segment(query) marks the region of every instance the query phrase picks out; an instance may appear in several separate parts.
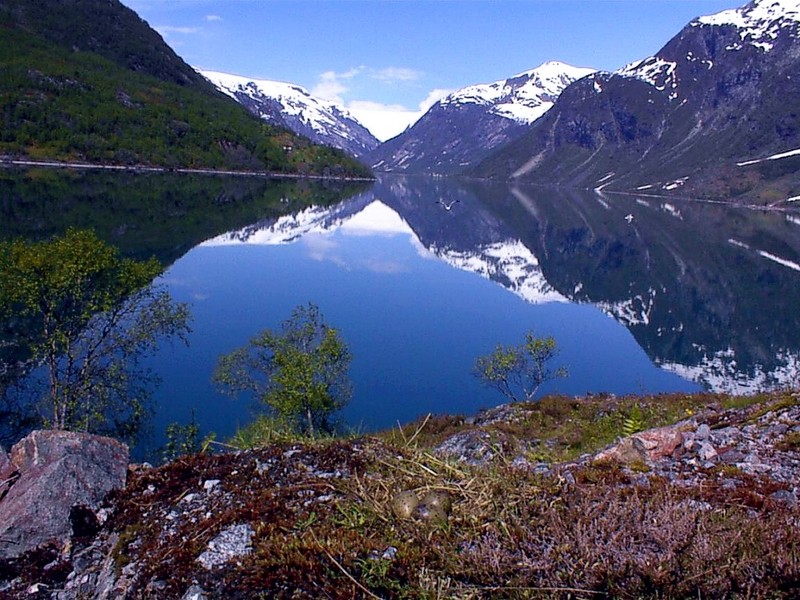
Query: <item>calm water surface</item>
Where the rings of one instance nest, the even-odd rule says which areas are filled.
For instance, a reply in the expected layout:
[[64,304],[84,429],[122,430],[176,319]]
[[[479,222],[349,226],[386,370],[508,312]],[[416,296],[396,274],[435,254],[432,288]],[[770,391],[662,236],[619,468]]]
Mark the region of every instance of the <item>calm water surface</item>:
[[[569,369],[569,377],[546,384],[539,393],[611,392],[617,394],[708,389],[741,392],[795,382],[800,328],[795,310],[800,292],[800,220],[793,215],[646,198],[570,194],[393,176],[360,193],[342,191],[343,202],[307,202],[309,191],[285,186],[277,191],[242,189],[243,183],[212,183],[223,190],[204,190],[201,181],[189,196],[146,187],[162,211],[165,197],[178,204],[170,217],[112,205],[102,215],[100,231],[134,255],[148,254],[141,237],[152,239],[152,251],[173,263],[162,278],[176,299],[192,304],[193,326],[189,347],[166,344],[152,362],[164,381],[157,392],[151,438],[138,449],[141,456],[152,456],[169,422],[196,420],[204,432],[215,431],[222,440],[252,418],[254,405],[246,398],[234,399],[217,392],[210,379],[218,356],[244,344],[264,327],[277,328],[297,304],[317,303],[328,323],[340,329],[353,354],[354,396],[342,415],[348,425],[362,431],[391,427],[429,413],[469,413],[503,402],[503,397],[481,385],[471,372],[475,357],[490,352],[497,343],[519,343],[527,330],[555,337],[561,350],[557,361]],[[155,233],[141,224],[147,219],[167,230]],[[39,224],[40,236],[48,228],[27,212],[22,218]],[[191,208],[194,198],[205,202],[201,214]]]

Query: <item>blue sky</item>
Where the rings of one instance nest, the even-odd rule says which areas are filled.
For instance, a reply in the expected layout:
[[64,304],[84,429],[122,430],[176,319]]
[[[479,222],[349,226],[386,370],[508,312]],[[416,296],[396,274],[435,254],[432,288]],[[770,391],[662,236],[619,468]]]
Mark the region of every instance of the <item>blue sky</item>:
[[558,60],[578,66],[612,70],[656,52],[692,18],[739,6],[743,0],[585,0],[121,0],[157,30],[181,57],[193,66],[257,78],[297,83],[318,96],[340,101],[381,138],[398,133],[445,93],[472,84],[496,81],[533,68],[548,60]]

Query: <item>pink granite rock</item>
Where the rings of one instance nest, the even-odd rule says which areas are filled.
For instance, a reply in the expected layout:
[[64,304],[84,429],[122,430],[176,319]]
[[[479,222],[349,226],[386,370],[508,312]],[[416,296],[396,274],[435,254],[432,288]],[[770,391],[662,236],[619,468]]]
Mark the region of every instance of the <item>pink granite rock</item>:
[[78,505],[94,509],[110,490],[125,486],[129,454],[127,446],[113,439],[89,434],[62,431],[40,430],[31,433],[12,448],[9,458],[10,472],[18,472],[19,476],[0,500],[0,559],[13,558],[40,545],[50,542],[63,543],[71,536],[70,510]]

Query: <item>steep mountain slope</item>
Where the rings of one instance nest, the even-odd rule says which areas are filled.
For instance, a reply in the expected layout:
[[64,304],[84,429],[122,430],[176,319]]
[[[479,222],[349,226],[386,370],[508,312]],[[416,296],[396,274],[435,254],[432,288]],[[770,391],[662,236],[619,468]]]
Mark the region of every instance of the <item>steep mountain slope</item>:
[[800,160],[792,155],[780,160],[761,162],[750,161],[800,148],[800,13],[798,0],[759,0],[741,8],[694,20],[655,55],[612,73],[597,73],[568,87],[553,108],[525,135],[477,167],[474,174],[546,183],[614,189],[682,189],[682,193],[721,197],[745,193],[761,193],[763,201],[784,199],[798,188]]
[[368,170],[339,151],[318,146],[284,129],[265,125],[224,95],[177,57],[156,33],[117,0],[67,0],[59,2],[0,0],[0,118],[0,155],[19,157],[131,165],[144,164],[171,167],[201,167],[258,170],[273,172],[368,176]]
[[221,91],[238,101],[254,114],[270,124],[284,127],[317,143],[340,149],[355,157],[361,156],[377,147],[380,142],[346,110],[333,102],[314,97],[302,87],[288,83],[266,80],[257,80],[213,71],[199,70],[201,74]]
[[576,68],[559,62],[550,62],[508,79],[488,84],[470,86],[457,91],[436,103],[420,120],[405,132],[380,146],[367,156],[367,161],[376,169],[383,171],[454,174],[463,171],[486,157],[492,152],[524,134],[530,125],[549,109],[564,88],[574,81],[593,72],[589,69]]
[[51,0],[0,0],[0,24],[14,26],[74,51],[92,52],[108,59],[126,69],[210,92],[213,88],[176,54],[153,29],[132,10],[116,1],[80,0],[60,0],[56,3]]

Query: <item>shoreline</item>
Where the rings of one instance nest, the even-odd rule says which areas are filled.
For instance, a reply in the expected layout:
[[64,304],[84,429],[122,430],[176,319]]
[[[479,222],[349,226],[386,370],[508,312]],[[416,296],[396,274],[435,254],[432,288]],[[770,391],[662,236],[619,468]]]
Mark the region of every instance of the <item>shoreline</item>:
[[239,177],[257,177],[269,179],[298,179],[349,181],[361,181],[365,182],[376,181],[376,178],[356,177],[328,176],[308,174],[298,174],[264,171],[245,171],[225,169],[151,166],[145,165],[110,165],[98,163],[78,162],[65,162],[52,160],[0,159],[0,167],[5,168],[21,167],[25,168],[32,167],[60,169],[117,171],[135,173],[160,173],[169,174],[173,173],[186,174],[236,176]]

